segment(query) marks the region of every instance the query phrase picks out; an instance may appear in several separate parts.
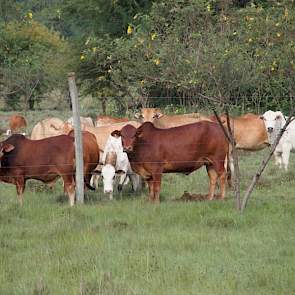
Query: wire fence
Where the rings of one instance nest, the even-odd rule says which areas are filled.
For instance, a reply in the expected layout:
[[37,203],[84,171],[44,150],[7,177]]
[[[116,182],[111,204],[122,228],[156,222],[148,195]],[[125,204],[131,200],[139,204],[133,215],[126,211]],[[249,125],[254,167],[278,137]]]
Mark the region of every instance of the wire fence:
[[[19,176],[19,174],[14,174],[13,169],[23,169],[27,170],[36,169],[41,171],[33,172],[29,172],[25,174],[25,178],[32,178],[36,179],[53,175],[63,176],[68,175],[73,175],[74,172],[66,173],[62,169],[66,169],[74,166],[65,162],[54,163],[47,163],[40,160],[38,163],[18,164],[12,164],[8,167],[5,167],[5,163],[2,161],[0,170],[8,169],[10,172],[4,175],[6,178]],[[186,168],[182,169],[184,174],[189,174],[195,170],[198,170],[201,165],[211,164],[211,162],[207,160],[197,160],[189,153],[193,147],[192,155],[198,149],[202,150],[208,145],[208,141],[198,142],[197,146],[192,147],[192,145],[183,143],[181,138],[175,138],[173,142],[171,142],[171,146],[180,146],[185,154],[185,157],[192,157],[187,160],[175,159],[169,161],[155,160],[139,161],[135,163],[138,165],[160,165],[164,166],[168,164],[172,165],[188,167],[189,171],[185,171]],[[194,189],[196,183],[196,189],[198,189],[198,184],[201,185],[203,191],[207,189],[208,183],[208,176],[204,176],[204,172],[198,172],[192,176],[188,177],[189,180],[184,181],[184,179],[177,176],[175,179],[175,183],[171,182],[171,176],[166,176],[166,172],[164,169],[164,184],[166,181],[166,188],[163,189],[167,191],[167,180],[169,183],[169,188],[178,192],[185,189],[179,182],[184,182],[190,189]],[[45,119],[53,115],[60,118],[62,122],[66,122],[71,116],[71,109],[69,105],[69,108],[60,112],[53,112],[50,110],[41,110],[33,113],[25,112],[30,116],[25,116],[28,122],[26,138],[30,138],[30,131],[41,119]],[[242,166],[247,165],[242,170],[241,177],[242,181],[249,179],[253,172],[255,174],[255,168],[257,165],[258,157],[255,152],[250,155],[246,152],[242,152]],[[123,189],[123,196],[129,196],[133,195],[130,191],[130,189]],[[0,119],[5,120],[6,125],[10,116],[10,114],[15,112],[11,112]],[[257,129],[253,126],[249,126],[246,131],[250,133],[251,131]],[[57,166],[62,168],[60,171],[53,172],[49,171],[56,168]],[[6,154],[4,158],[9,159],[15,157],[12,153],[12,155]],[[98,127],[92,127],[99,133],[103,128]],[[103,194],[103,189],[98,187],[97,193]],[[152,143],[141,143],[139,147],[144,144],[150,147]],[[121,123],[113,123],[112,126],[121,126]],[[87,165],[96,165],[96,163],[89,161]],[[44,132],[44,136],[48,136],[53,134]],[[216,162],[224,162],[224,160],[217,159]],[[275,169],[273,163],[270,169]],[[280,177],[276,177],[276,181],[279,181]],[[101,187],[103,186],[103,181],[100,181]],[[260,151],[258,155],[262,155]],[[177,171],[178,175],[181,171]],[[284,179],[284,175],[282,175],[282,179]],[[23,112],[16,112],[21,114]]]

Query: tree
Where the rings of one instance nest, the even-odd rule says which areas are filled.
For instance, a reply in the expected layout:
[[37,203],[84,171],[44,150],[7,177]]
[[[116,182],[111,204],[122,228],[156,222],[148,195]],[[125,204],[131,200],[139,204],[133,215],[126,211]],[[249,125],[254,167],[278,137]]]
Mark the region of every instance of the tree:
[[56,87],[60,87],[66,81],[65,77],[69,67],[72,62],[70,54],[70,47],[68,43],[60,37],[58,33],[49,30],[44,26],[33,20],[33,16],[30,12],[21,22],[10,22],[2,26],[0,33],[0,54],[1,68],[0,85],[2,85],[1,96],[5,98],[9,106],[14,108],[18,106],[21,97],[24,96],[25,107],[28,109],[33,109],[36,101],[39,99],[41,94]]

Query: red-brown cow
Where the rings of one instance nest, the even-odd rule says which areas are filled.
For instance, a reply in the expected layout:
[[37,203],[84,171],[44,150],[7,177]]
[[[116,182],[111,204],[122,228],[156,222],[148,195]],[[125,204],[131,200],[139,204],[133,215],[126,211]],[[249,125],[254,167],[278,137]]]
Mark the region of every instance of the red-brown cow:
[[11,115],[9,119],[9,126],[11,133],[17,132],[24,128],[26,128],[27,124],[25,118],[23,116],[19,115]]
[[[96,139],[95,135],[89,132],[85,131],[82,132],[83,144],[83,151],[84,173],[84,180],[86,185],[89,189],[94,190],[94,189],[90,184],[90,180],[92,176],[91,172],[95,170],[95,169],[99,163],[99,148]],[[68,134],[73,137],[74,137],[74,130],[73,130]]]
[[26,182],[29,179],[36,179],[44,182],[48,184],[54,182],[59,176],[62,177],[64,184],[64,190],[68,195],[71,206],[74,205],[75,193],[75,185],[74,176],[75,172],[74,153],[74,138],[66,135],[62,135],[39,140],[31,140],[19,134],[15,134],[0,143],[0,161],[1,165],[0,170],[0,180],[4,182],[15,184],[19,201],[22,205],[23,199],[23,194]]
[[229,146],[223,132],[218,124],[207,121],[166,129],[158,129],[150,122],[143,123],[138,129],[130,125],[125,126],[119,131],[115,131],[121,136],[124,149],[127,153],[133,171],[145,178],[148,183],[149,189],[149,200],[159,202],[159,197],[162,173],[180,172],[188,174],[204,165],[206,166],[208,175],[210,180],[209,193],[208,197],[211,201],[213,198],[217,180],[220,179],[221,199],[225,197],[225,186],[227,162]]

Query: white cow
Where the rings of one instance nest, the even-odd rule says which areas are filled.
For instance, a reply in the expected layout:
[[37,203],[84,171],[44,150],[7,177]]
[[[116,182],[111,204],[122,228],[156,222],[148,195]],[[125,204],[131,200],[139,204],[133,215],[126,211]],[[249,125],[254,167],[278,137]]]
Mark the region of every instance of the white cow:
[[[295,152],[295,121],[292,121],[288,126],[285,131],[280,140],[274,152],[275,164],[281,168],[283,167],[287,172],[288,167],[290,152]],[[271,111],[266,111],[261,118],[264,120],[266,130],[268,135],[269,143],[272,144],[274,143],[280,131],[286,123],[286,119],[280,110],[275,112]]]
[[95,171],[102,176],[104,188],[104,193],[108,193],[112,201],[113,197],[113,189],[116,178],[119,174],[118,191],[122,191],[123,185],[127,185],[129,182],[129,178],[131,179],[133,190],[135,191],[139,189],[141,180],[139,175],[135,174],[131,169],[130,163],[128,159],[127,154],[123,152],[123,148],[122,144],[121,137],[113,133],[108,138],[104,151],[102,158],[103,168],[99,171]]

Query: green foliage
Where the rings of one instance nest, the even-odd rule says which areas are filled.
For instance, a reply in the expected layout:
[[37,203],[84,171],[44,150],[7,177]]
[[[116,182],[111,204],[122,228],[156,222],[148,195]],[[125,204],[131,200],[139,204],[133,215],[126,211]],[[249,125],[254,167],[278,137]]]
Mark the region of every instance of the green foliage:
[[[209,107],[203,96],[213,97],[217,102],[225,101],[232,107],[242,112],[252,110],[260,112],[268,108],[279,108],[287,112],[291,105],[290,101],[295,95],[294,83],[295,59],[295,2],[287,0],[198,0],[178,1],[174,0],[160,1],[136,0],[112,1],[53,0],[45,1],[6,1],[0,3],[1,48],[0,59],[2,76],[10,77],[7,81],[1,80],[1,92],[9,94],[13,101],[20,101],[19,86],[10,87],[11,82],[22,80],[22,77],[31,77],[21,84],[23,97],[35,97],[29,105],[38,100],[48,92],[52,92],[61,87],[56,81],[65,81],[65,73],[71,63],[71,71],[78,62],[77,75],[82,94],[93,96],[97,102],[92,106],[97,107],[101,104],[102,111],[123,114],[142,105],[176,106],[183,111]],[[11,51],[9,54],[3,44],[8,44]],[[41,76],[42,84],[34,86]]]
[[40,100],[41,95],[53,89],[51,87],[62,87],[64,83],[67,71],[71,62],[70,47],[68,43],[55,32],[48,29],[44,26],[33,19],[32,14],[28,13],[25,19],[19,22],[10,22],[2,26],[0,33],[0,37],[1,43],[0,48],[1,74],[0,81],[3,91],[1,96],[6,99],[8,106],[15,108],[21,102],[21,98],[23,97],[26,108],[33,108],[36,101]]
[[[290,104],[289,98],[295,95],[294,67],[295,53],[294,47],[295,19],[294,3],[286,1],[276,1],[262,6],[262,2],[252,3],[241,10],[228,2],[195,0],[185,1],[156,1],[148,14],[137,14],[126,30],[126,35],[119,38],[99,38],[85,43],[81,68],[82,77],[86,76],[83,69],[87,68],[88,80],[101,87],[96,75],[90,78],[91,68],[95,72],[99,67],[101,79],[106,80],[112,91],[121,90],[125,102],[131,97],[135,104],[148,102],[164,106],[171,103],[190,105],[197,107],[203,106],[200,94],[225,100],[232,105],[257,110],[280,107],[286,111]],[[109,49],[100,51],[100,46]],[[92,53],[91,48],[98,48]]]

